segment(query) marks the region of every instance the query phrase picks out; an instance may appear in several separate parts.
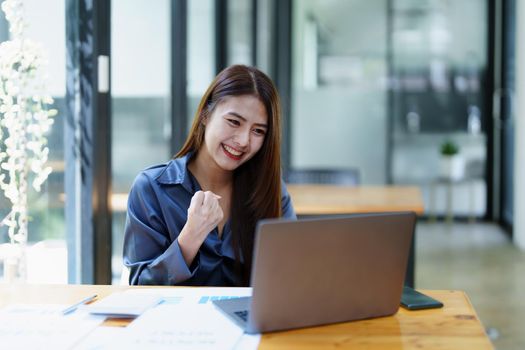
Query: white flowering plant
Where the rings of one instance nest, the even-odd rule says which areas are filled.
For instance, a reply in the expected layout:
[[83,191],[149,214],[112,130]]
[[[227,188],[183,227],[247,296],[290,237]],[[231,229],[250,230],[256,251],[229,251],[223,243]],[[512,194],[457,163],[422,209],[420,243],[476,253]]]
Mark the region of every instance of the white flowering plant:
[[33,188],[38,192],[52,170],[46,164],[49,152],[46,136],[53,123],[52,117],[57,114],[57,110],[50,108],[54,100],[46,93],[45,56],[42,46],[26,38],[24,32],[27,26],[24,20],[22,0],[5,0],[1,6],[9,23],[10,40],[0,43],[0,187],[5,197],[11,204],[11,210],[1,222],[1,226],[7,226],[10,243],[27,243],[28,211],[28,185],[31,176]]

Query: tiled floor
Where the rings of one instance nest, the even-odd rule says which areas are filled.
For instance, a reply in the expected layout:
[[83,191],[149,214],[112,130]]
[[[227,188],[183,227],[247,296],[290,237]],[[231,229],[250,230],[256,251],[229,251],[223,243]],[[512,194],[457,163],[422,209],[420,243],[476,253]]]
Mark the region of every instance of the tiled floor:
[[496,349],[525,349],[525,253],[513,246],[507,237],[497,225],[482,223],[456,223],[452,224],[419,222],[417,227],[416,246],[416,288],[425,289],[454,289],[466,291],[481,320],[491,336]]

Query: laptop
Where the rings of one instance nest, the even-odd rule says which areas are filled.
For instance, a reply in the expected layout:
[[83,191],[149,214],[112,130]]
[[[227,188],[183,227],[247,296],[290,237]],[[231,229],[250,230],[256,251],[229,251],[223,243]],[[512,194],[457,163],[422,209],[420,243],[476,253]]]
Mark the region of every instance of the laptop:
[[416,217],[412,212],[378,213],[295,220],[272,219],[260,221],[257,226],[251,279],[252,297],[212,301],[215,305],[248,333],[260,333],[391,315],[398,312]]

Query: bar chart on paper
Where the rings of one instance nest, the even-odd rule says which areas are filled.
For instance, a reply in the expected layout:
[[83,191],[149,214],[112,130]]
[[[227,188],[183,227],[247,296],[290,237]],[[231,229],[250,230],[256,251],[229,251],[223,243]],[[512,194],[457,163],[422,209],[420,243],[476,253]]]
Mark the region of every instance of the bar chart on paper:
[[239,298],[239,296],[238,295],[234,296],[219,296],[213,295],[215,296],[203,296],[199,299],[198,304],[204,304],[208,303],[212,301],[219,300],[231,299],[235,298]]
[[[240,297],[238,295],[232,296],[224,296],[210,295],[206,295],[199,298],[197,303],[202,305],[203,304],[207,304],[215,300],[220,300],[238,298]],[[164,304],[175,305],[180,304],[184,302],[184,297],[180,296],[165,296],[167,297],[163,297],[163,299],[160,304]]]
[[183,300],[183,297],[181,296],[175,296],[171,297],[163,297],[163,298],[160,304],[164,304],[175,305],[181,304]]
[[191,288],[169,289],[160,288],[156,289],[146,290],[134,291],[135,294],[154,294],[161,298],[160,304],[165,305],[204,305],[211,304],[212,301],[251,296],[252,292],[252,288],[235,288],[213,287],[206,288],[202,287],[200,288]]

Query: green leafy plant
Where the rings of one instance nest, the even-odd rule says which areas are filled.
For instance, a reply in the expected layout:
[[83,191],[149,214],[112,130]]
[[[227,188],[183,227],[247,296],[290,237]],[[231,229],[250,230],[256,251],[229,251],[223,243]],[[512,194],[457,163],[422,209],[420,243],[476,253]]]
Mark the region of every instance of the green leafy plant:
[[453,156],[459,153],[459,147],[457,144],[450,140],[446,140],[441,146],[440,151],[441,155],[446,156]]

